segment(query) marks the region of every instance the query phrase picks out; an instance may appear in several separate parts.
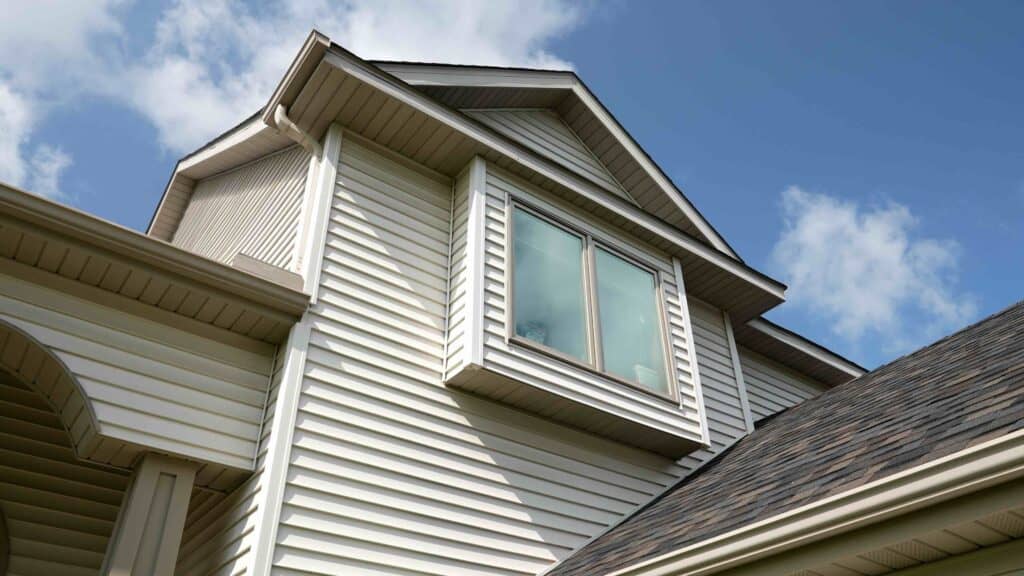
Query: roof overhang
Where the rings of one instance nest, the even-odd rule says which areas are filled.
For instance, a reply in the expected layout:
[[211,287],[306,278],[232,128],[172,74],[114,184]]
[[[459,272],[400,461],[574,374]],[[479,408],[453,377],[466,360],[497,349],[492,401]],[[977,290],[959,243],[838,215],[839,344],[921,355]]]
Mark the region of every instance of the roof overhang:
[[454,108],[543,107],[557,109],[590,147],[616,159],[608,165],[623,181],[637,182],[639,172],[659,189],[679,213],[668,217],[670,222],[733,258],[739,259],[737,254],[651,158],[595,96],[574,72],[473,66],[392,62],[373,62],[378,68],[421,90],[439,101]]
[[726,572],[733,574],[788,574],[852,554],[870,552],[873,546],[881,547],[910,539],[919,531],[943,530],[997,512],[1024,507],[1024,430],[1018,430],[927,463],[674,551],[614,572],[607,576],[702,576]]
[[764,318],[756,318],[733,326],[734,334],[737,344],[771,359],[829,386],[835,386],[859,377],[867,373],[866,369],[834,352]]
[[3,239],[2,270],[123,308],[157,316],[180,327],[205,332],[215,331],[222,336],[274,343],[281,343],[306,309],[309,297],[300,291],[178,248],[165,242],[6,185],[0,185],[0,235]]
[[395,151],[435,171],[454,177],[475,156],[479,156],[543,189],[567,199],[680,259],[690,293],[726,310],[737,320],[749,320],[784,301],[785,285],[743,264],[733,256],[688,234],[504,136],[455,109],[428,96],[397,77],[333,44],[325,47],[323,37],[313,35],[264,109],[263,121],[274,127],[273,110],[283,104],[292,122],[316,139],[320,139],[330,124],[338,123],[348,132]]

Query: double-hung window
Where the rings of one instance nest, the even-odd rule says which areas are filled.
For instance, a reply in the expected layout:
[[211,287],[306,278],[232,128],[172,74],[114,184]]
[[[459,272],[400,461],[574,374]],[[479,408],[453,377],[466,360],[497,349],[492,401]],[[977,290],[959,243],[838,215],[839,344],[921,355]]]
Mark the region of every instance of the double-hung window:
[[510,334],[515,342],[533,347],[651,392],[672,397],[674,393],[667,364],[664,323],[657,272],[622,255],[611,246],[582,231],[575,230],[520,204],[514,204],[512,210],[511,250],[512,264]]

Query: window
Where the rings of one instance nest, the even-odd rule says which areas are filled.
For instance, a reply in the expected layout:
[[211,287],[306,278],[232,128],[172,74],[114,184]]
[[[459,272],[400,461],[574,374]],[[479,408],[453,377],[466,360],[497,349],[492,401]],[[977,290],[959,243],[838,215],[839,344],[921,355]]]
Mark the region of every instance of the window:
[[658,277],[656,273],[623,257],[586,234],[576,232],[523,206],[514,205],[512,216],[512,321],[511,334],[516,341],[586,365],[607,375],[661,395],[672,396],[672,389],[668,378]]

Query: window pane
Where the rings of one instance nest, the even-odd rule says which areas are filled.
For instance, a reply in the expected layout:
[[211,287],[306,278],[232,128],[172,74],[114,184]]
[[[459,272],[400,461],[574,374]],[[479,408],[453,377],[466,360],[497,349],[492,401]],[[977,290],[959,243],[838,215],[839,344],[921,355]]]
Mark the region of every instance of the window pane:
[[516,335],[543,344],[580,360],[588,361],[582,261],[583,244],[582,239],[520,209],[515,209],[513,215],[513,309]]
[[666,376],[661,327],[656,299],[657,295],[654,275],[599,247],[595,254],[600,328],[605,370],[656,391],[667,394],[669,390]]

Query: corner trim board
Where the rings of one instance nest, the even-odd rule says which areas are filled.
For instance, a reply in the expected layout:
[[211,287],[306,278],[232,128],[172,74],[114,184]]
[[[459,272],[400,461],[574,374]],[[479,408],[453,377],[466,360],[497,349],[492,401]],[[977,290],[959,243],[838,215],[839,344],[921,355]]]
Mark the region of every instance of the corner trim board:
[[698,409],[703,445],[710,447],[710,436],[705,405],[703,397],[702,386],[696,354],[696,342],[693,332],[681,263],[677,257],[672,260],[680,303],[682,316],[687,339],[688,357],[691,367],[691,372],[693,377],[694,389]]
[[482,366],[483,362],[484,314],[485,249],[487,178],[487,164],[480,156],[475,156],[470,162],[468,175],[469,179],[467,229],[467,264],[469,273],[467,280],[467,311],[469,323],[466,333],[466,365]]
[[337,181],[337,171],[343,136],[343,128],[334,122],[329,128],[325,140],[316,181],[312,190],[312,204],[309,216],[309,231],[303,264],[304,292],[310,296],[310,305],[316,304],[320,277],[333,196]]
[[754,428],[753,420],[739,356],[731,321],[728,312],[722,311],[732,365],[737,385],[738,394],[746,427],[747,434],[753,432]]

